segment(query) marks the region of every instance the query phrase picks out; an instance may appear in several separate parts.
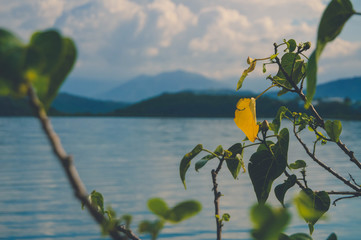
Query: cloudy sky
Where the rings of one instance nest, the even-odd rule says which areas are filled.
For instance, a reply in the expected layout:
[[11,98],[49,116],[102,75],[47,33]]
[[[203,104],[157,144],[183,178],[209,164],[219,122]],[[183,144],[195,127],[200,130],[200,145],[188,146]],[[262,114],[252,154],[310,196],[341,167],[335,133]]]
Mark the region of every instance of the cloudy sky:
[[[311,41],[315,42],[318,22],[324,9],[329,1],[319,0],[160,0],[0,0],[0,27],[6,27],[27,42],[33,30],[41,30],[54,27],[75,40],[79,53],[77,64],[71,75],[69,80],[83,79],[121,82],[141,74],[152,74],[179,69],[195,72],[223,81],[233,80],[235,85],[246,64],[246,57],[260,58],[273,54],[272,43],[292,38],[299,42]],[[322,57],[319,77],[320,83],[342,77],[361,76],[361,16],[352,16],[340,38],[328,47]],[[254,89],[265,81],[260,69],[244,84],[245,88]],[[353,0],[354,9],[361,13],[361,1]]]

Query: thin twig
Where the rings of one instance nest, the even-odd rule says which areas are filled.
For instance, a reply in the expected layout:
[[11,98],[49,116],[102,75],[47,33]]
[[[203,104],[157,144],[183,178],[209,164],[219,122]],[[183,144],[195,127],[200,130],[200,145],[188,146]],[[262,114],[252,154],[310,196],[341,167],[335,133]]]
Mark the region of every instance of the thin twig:
[[[297,179],[296,178],[296,183],[300,188],[304,190],[305,188],[306,190],[306,187],[302,185],[302,183]],[[288,177],[290,177],[291,176],[285,169],[284,174]]]
[[347,199],[359,197],[361,196],[355,195],[353,196],[341,197],[333,201],[333,205],[336,206],[336,202],[344,199]]
[[135,235],[132,231],[133,230],[128,229],[124,226],[123,225],[119,225],[118,227],[117,225],[117,230],[123,233],[129,238],[133,240],[140,240],[140,238]]
[[299,136],[296,131],[296,127],[294,125],[293,130],[294,134],[297,139],[301,145],[302,145],[306,152],[314,162],[315,162],[326,170],[340,180],[345,184],[356,191],[360,193],[361,189],[353,184],[348,180],[347,180],[341,176],[328,166],[326,165],[321,161],[313,154],[310,151],[306,145]]
[[223,225],[221,221],[220,220],[219,199],[221,196],[221,192],[218,191],[218,189],[217,176],[221,168],[224,161],[224,158],[222,158],[219,163],[217,168],[212,170],[211,172],[213,185],[214,198],[215,214],[216,223],[217,231],[217,240],[221,240],[222,239],[221,235],[222,233],[222,229]]
[[[64,149],[58,136],[54,130],[50,121],[46,113],[33,88],[29,84],[28,89],[28,95],[30,103],[36,116],[39,120],[41,124],[43,130],[46,135],[54,153],[58,159],[62,166],[73,189],[75,195],[85,206],[89,212],[99,225],[103,225],[107,221],[103,214],[98,212],[96,208],[92,206],[88,198],[88,194],[83,183],[73,162],[72,156],[68,155]],[[116,229],[109,229],[109,235],[114,239],[125,239],[119,233]]]

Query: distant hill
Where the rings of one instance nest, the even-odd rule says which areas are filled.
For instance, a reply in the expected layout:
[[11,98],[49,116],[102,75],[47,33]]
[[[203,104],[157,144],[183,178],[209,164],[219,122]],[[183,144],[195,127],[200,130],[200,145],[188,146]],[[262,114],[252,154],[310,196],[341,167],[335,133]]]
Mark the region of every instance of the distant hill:
[[198,74],[177,70],[179,71],[167,72],[152,76],[142,75],[131,80],[96,97],[103,99],[126,102],[136,102],[156,96],[166,92],[173,93],[188,90],[197,90],[228,89],[227,85],[221,83]]
[[[49,115],[89,115],[106,113],[111,112],[117,109],[123,108],[130,105],[128,103],[124,103],[109,101],[103,101],[86,98],[73,95],[65,93],[60,93],[53,102],[49,111]],[[26,98],[20,99],[14,99],[7,97],[0,97],[0,116],[32,116],[33,114],[32,110],[29,105]]]
[[318,85],[316,92],[315,98],[333,98],[337,97],[341,98],[345,98],[347,97],[353,100],[361,100],[361,76],[359,77],[341,79],[326,83]]
[[[196,94],[192,92],[179,92],[181,93],[170,94],[166,93],[154,98],[139,102],[123,109],[117,110],[109,115],[122,116],[153,116],[176,117],[228,117],[233,118],[236,107],[236,104],[241,97],[238,95],[210,95]],[[295,101],[289,102],[285,102],[274,99],[264,97],[257,100],[257,115],[265,117],[272,117],[276,114],[275,110],[277,110],[280,106],[285,105],[295,110],[302,110],[300,105]]]
[[[340,79],[317,85],[316,93],[314,99],[338,98],[344,99],[348,98],[355,101],[361,101],[361,77],[356,77],[352,78],[348,78]],[[292,99],[296,97],[296,95],[292,93],[287,93],[279,98],[285,100]],[[277,91],[271,91],[266,93],[267,96],[273,98],[277,98]]]
[[96,114],[111,112],[117,109],[123,108],[129,105],[129,103],[116,102],[112,101],[105,101],[92,99],[78,96],[66,93],[60,93],[53,102],[51,106],[55,109],[59,111],[64,113],[75,114],[81,114],[85,113]]

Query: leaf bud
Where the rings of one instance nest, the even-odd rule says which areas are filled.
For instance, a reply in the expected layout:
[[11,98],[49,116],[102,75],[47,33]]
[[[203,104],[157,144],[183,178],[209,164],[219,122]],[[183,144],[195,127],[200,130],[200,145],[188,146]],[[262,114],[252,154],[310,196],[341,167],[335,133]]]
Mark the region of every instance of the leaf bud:
[[264,120],[261,124],[261,131],[263,132],[267,132],[269,129],[269,124],[267,120]]
[[253,62],[253,59],[249,57],[247,59],[247,63],[250,64]]
[[307,50],[311,48],[311,42],[307,42],[303,44],[303,50]]

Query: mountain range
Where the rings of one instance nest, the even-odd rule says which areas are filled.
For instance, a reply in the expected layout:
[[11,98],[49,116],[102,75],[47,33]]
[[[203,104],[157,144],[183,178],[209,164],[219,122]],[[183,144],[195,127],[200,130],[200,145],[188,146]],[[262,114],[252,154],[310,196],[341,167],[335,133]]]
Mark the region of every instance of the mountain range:
[[210,90],[231,89],[227,85],[218,81],[211,79],[199,74],[178,70],[177,71],[161,73],[153,76],[141,75],[130,80],[110,90],[96,96],[99,99],[116,101],[129,102],[133,103],[159,95],[166,92],[169,93],[174,93],[187,90]]
[[[114,99],[121,98],[129,101],[102,100],[91,98],[87,98],[65,93],[60,93],[53,102],[52,107],[49,113],[56,115],[87,115],[96,114],[100,115],[109,114],[123,116],[182,116],[194,116],[198,115],[207,116],[220,116],[223,114],[214,110],[214,108],[227,112],[227,104],[234,105],[234,101],[242,96],[250,96],[254,97],[259,94],[248,91],[236,91],[229,88],[224,84],[216,82],[201,75],[182,71],[174,71],[152,76],[147,76],[143,75],[133,79],[124,84],[105,92],[104,95],[111,99],[112,95]],[[319,85],[316,92],[316,99],[333,98],[340,102],[347,98],[352,102],[361,101],[361,77],[353,77],[355,78],[341,79]],[[0,100],[0,115],[7,116],[31,115],[25,100],[17,100],[1,97]],[[271,99],[276,99],[276,92],[262,96],[258,101],[267,97],[268,101]],[[294,98],[294,94],[285,94],[288,96],[277,100],[282,102]],[[180,112],[187,108],[186,112]],[[266,105],[270,108],[270,103]],[[266,112],[265,108],[262,112]]]

